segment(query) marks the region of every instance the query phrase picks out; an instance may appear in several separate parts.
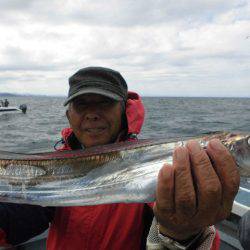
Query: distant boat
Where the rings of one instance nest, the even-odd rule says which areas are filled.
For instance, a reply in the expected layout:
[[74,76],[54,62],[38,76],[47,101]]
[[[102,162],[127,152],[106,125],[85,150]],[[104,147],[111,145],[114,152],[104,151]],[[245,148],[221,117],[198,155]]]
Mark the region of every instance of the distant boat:
[[0,106],[0,114],[3,113],[10,113],[21,112],[25,114],[27,110],[27,105],[25,104],[23,104],[18,107],[12,106],[4,107]]

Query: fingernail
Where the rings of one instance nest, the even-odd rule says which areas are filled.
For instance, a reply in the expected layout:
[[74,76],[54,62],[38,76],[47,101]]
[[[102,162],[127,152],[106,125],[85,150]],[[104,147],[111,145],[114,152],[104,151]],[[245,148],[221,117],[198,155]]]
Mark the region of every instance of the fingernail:
[[225,150],[225,148],[220,141],[221,140],[215,139],[214,139],[209,142],[209,143],[211,147],[215,150],[221,150],[219,151]]
[[165,164],[164,165],[162,169],[161,168],[161,173],[164,179],[168,179],[171,178],[172,174],[172,168],[171,170],[172,166],[171,165]]
[[196,153],[197,153],[201,151],[201,147],[197,141],[193,140],[192,140],[188,142],[188,147],[191,151],[191,152],[195,154]]
[[187,155],[185,147],[179,147],[175,149],[174,154],[174,158],[175,156],[178,161],[182,161],[186,159],[186,155]]

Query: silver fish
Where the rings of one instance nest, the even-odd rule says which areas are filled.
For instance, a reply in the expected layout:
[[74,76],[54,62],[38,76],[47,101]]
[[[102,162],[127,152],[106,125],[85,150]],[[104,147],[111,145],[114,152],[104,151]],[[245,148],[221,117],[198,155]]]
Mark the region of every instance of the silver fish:
[[[158,173],[164,163],[172,163],[172,156],[174,148],[181,145],[185,145],[187,140],[182,140],[172,141],[165,139],[157,139],[153,140],[140,140],[133,142],[121,142],[108,145],[94,147],[83,150],[66,151],[31,154],[20,154],[0,151],[0,202],[5,202],[34,204],[44,206],[67,206],[90,205],[123,202],[129,203],[136,202],[151,202],[155,200],[155,193]],[[199,138],[194,138],[205,148],[210,139],[217,138],[228,148],[235,160],[239,168],[241,176],[250,178],[250,134],[223,133],[218,133],[205,135]]]

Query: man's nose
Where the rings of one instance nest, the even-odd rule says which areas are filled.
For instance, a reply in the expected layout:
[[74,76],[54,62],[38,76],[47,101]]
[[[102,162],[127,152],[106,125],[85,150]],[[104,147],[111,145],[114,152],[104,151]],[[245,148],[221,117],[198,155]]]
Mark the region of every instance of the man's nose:
[[99,114],[95,113],[87,113],[85,117],[86,120],[93,121],[99,120],[100,118]]

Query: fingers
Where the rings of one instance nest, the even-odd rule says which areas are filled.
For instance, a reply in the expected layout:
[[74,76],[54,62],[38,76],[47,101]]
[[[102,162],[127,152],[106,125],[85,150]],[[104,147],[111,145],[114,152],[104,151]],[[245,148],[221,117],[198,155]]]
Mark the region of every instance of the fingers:
[[203,214],[201,213],[218,210],[220,208],[221,200],[221,186],[220,181],[216,173],[206,152],[196,141],[192,140],[187,143],[187,147],[190,155],[190,159],[192,167],[192,171],[195,185],[196,185],[196,189],[198,213]]
[[175,203],[176,213],[180,215],[180,216],[191,217],[196,213],[196,196],[194,188],[192,175],[191,172],[189,154],[187,148],[183,147],[179,147],[175,149],[173,157],[173,164],[175,171]]
[[[222,185],[222,198],[221,202],[225,212],[223,213],[230,213],[232,206],[234,198],[238,191],[240,180],[240,178],[237,167],[233,158],[227,149],[221,143],[218,139],[215,139],[210,141],[207,148],[207,152],[209,155],[213,163],[213,166],[219,178]],[[224,218],[228,216],[228,214],[221,214]]]
[[173,166],[165,164],[159,173],[154,212],[165,233],[177,239],[185,239],[197,232],[206,226],[214,224],[223,219],[230,213],[233,201],[239,186],[239,176],[236,165],[232,157],[226,148],[217,140],[212,140],[205,151],[196,141],[188,141],[185,147],[179,147],[175,149],[173,156]]
[[174,209],[175,209],[174,204],[174,175],[173,166],[168,164],[164,164],[164,165],[160,171],[158,177],[158,182],[156,194],[156,204],[157,210],[164,210],[164,214],[165,212],[169,213],[173,213]]

